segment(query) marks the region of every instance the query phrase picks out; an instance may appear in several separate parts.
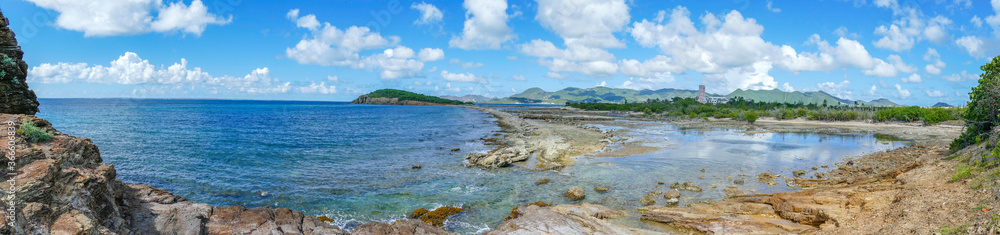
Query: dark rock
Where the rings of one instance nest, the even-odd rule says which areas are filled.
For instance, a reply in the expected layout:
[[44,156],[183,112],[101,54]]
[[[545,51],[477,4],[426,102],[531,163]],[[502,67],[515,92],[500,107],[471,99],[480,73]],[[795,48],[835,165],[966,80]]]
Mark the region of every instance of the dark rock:
[[681,195],[679,190],[673,189],[668,191],[663,195],[665,199],[679,199]]
[[640,201],[641,204],[647,206],[654,204],[655,202],[654,196],[651,194],[647,194],[641,198]]
[[397,235],[437,235],[454,234],[437,227],[431,225],[420,221],[412,220],[397,220],[390,224],[379,222],[373,222],[357,226],[351,234],[358,234],[369,235],[367,234],[378,235],[390,234]]
[[793,176],[797,178],[802,176],[806,174],[806,171],[804,170],[797,170],[793,171]]
[[540,185],[548,183],[551,180],[547,178],[544,178],[535,182],[536,185]]
[[610,187],[603,186],[601,187],[595,187],[594,190],[598,192],[605,192],[610,190]]
[[23,114],[34,115],[38,110],[38,103],[35,93],[29,89],[26,80],[28,69],[27,63],[22,60],[23,56],[23,52],[17,43],[14,33],[7,25],[9,24],[8,20],[0,13],[0,37],[0,113]]
[[733,183],[737,185],[741,185],[745,184],[745,183],[744,179],[735,179]]

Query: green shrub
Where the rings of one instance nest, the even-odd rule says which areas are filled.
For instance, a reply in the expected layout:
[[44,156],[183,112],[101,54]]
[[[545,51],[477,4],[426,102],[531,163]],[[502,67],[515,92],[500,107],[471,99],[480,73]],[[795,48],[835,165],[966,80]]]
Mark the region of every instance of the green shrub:
[[24,121],[19,127],[18,132],[27,140],[34,142],[43,142],[49,140],[54,135],[48,131],[38,127],[31,121]]
[[929,109],[925,112],[923,118],[925,123],[932,124],[936,124],[944,121],[951,120],[952,115],[950,110],[938,107]]
[[755,124],[753,123],[757,120],[758,116],[755,112],[749,112],[744,115],[744,119],[745,119],[751,124]]
[[986,136],[992,128],[997,125],[1000,120],[1000,95],[1000,55],[993,58],[991,62],[985,65],[981,66],[982,73],[980,77],[978,86],[974,87],[971,93],[969,93],[970,97],[966,110],[962,116],[966,123],[966,130],[961,136],[951,143],[950,150],[957,151],[965,147],[975,144],[974,140],[978,137]]

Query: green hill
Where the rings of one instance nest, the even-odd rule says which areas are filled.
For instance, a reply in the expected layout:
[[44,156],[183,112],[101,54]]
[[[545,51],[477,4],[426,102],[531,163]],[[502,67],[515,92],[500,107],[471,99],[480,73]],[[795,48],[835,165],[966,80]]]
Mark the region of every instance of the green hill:
[[610,102],[619,103],[627,101],[632,102],[644,101],[650,99],[670,99],[674,97],[694,97],[698,95],[696,90],[665,89],[655,90],[637,90],[618,88],[597,87],[593,88],[575,88],[572,87],[553,92],[547,92],[539,88],[531,88],[517,94],[504,99],[497,100],[491,102],[498,103],[542,103],[563,104],[567,102]]
[[886,99],[880,99],[869,101],[853,101],[839,98],[822,91],[808,92],[787,92],[776,89],[770,90],[744,90],[738,89],[725,96],[729,98],[742,97],[751,99],[755,101],[768,102],[800,103],[807,104],[813,103],[822,105],[825,100],[828,105],[835,105],[846,104],[851,105],[855,104],[869,106],[898,106],[898,105]]
[[[471,103],[447,99],[415,93],[407,91],[392,89],[380,89],[360,97],[351,102],[355,104],[405,104],[399,102],[410,101],[423,102],[435,104],[449,104],[456,105],[471,104]],[[390,100],[395,97],[395,101]]]

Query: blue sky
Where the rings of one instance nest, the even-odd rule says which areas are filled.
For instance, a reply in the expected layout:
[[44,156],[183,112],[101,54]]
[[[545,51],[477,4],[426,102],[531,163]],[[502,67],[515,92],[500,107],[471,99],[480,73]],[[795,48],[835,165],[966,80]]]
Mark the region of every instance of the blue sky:
[[0,8],[8,18],[30,66],[29,85],[41,98],[197,98],[347,101],[378,88],[396,88],[434,95],[477,95],[505,97],[535,86],[551,91],[569,87],[620,87],[637,89],[694,88],[704,83],[711,92],[725,94],[737,89],[823,90],[843,98],[867,100],[886,98],[905,105],[929,105],[939,102],[962,105],[980,73],[979,66],[1000,53],[1000,1],[940,0],[759,1],[755,0],[699,1],[553,0],[380,1],[120,0],[87,1],[31,0],[1,2]]

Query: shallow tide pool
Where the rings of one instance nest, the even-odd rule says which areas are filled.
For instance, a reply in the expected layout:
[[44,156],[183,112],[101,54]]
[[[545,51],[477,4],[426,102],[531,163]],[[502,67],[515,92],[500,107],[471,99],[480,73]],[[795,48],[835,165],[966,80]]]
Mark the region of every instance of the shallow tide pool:
[[[756,182],[756,175],[765,171],[790,177],[792,170],[809,170],[814,166],[831,165],[843,158],[903,146],[905,142],[881,140],[866,134],[765,133],[745,134],[739,129],[682,129],[671,125],[645,123],[629,132],[627,141],[660,149],[650,153],[626,157],[579,156],[573,166],[557,171],[535,171],[521,165],[500,169],[485,169],[464,167],[467,153],[488,151],[481,138],[490,138],[499,129],[491,116],[475,110],[455,107],[351,105],[339,102],[184,100],[62,99],[40,99],[40,117],[50,120],[56,129],[74,136],[90,138],[98,145],[105,163],[115,165],[119,178],[125,182],[151,185],[195,201],[221,206],[230,205],[288,207],[313,215],[326,215],[334,219],[336,225],[349,229],[366,222],[399,220],[414,209],[456,206],[466,209],[446,222],[445,228],[462,233],[480,233],[499,224],[514,206],[537,201],[552,203],[576,203],[563,198],[565,190],[573,186],[584,188],[587,196],[583,201],[605,205],[615,209],[634,210],[645,193],[654,190],[669,190],[668,185],[674,182],[692,182],[705,188],[703,193],[682,192],[682,204],[704,200],[718,200],[724,196],[722,189],[733,182],[726,178],[747,175],[741,189],[763,193],[795,190],[782,184],[771,186]],[[598,186],[611,186],[611,191],[600,193],[592,190]],[[543,178],[552,179],[547,185],[533,184]],[[621,222],[643,225],[636,219]],[[615,126],[596,126],[608,130],[619,128]],[[658,188],[657,180],[666,182]],[[420,170],[410,168],[421,164]]]

